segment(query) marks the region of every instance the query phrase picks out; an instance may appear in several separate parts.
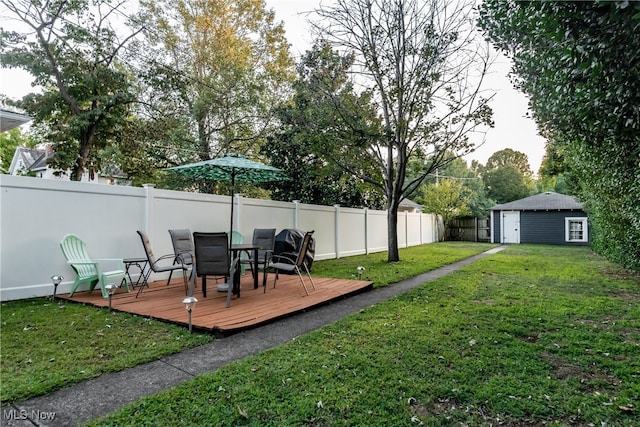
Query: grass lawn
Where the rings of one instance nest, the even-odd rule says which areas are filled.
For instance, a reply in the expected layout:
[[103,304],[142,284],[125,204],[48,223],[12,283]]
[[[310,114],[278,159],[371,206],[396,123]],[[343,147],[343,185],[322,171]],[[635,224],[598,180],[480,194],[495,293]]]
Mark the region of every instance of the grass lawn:
[[[120,312],[109,314],[108,310],[58,300],[54,302],[45,298],[2,303],[0,309],[0,402],[4,404],[48,393],[66,386],[110,372],[121,370],[209,342],[214,339],[211,335],[190,335],[184,328]],[[356,266],[363,265],[366,269],[363,278],[374,281],[377,286],[382,286],[479,253],[493,246],[485,244],[451,243],[439,243],[400,249],[402,263],[386,264],[386,252],[317,262],[313,263],[313,276],[348,278],[355,276]]]
[[125,313],[109,313],[108,309],[101,309],[80,304],[39,298],[12,302],[2,303],[0,313],[1,328],[0,341],[0,393],[2,404],[48,393],[66,386],[110,372],[121,370],[212,341],[213,337],[205,335],[190,335],[185,328]]
[[[640,280],[582,247],[514,245],[499,253],[386,302],[381,303],[273,349],[239,361],[128,406],[102,420],[96,420],[89,425],[273,425],[355,426],[444,425],[524,425],[639,426],[640,418]],[[415,264],[430,263],[417,256]],[[355,266],[343,270],[353,275]],[[367,273],[376,270],[370,262]]]

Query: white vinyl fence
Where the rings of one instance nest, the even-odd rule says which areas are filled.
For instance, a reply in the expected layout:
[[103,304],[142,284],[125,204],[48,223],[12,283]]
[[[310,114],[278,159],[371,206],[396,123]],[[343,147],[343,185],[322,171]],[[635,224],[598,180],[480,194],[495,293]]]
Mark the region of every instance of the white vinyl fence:
[[[230,196],[182,192],[157,189],[152,186],[132,187],[49,180],[0,174],[0,301],[52,295],[51,275],[62,274],[64,279],[57,293],[68,293],[75,276],[62,254],[59,243],[66,234],[75,234],[85,241],[91,258],[119,258],[140,257],[144,255],[141,241],[135,230],[147,231],[156,256],[173,253],[168,229],[188,228],[192,231],[228,231],[230,223]],[[387,250],[386,211],[302,204],[297,202],[282,202],[246,198],[236,195],[234,211],[234,228],[242,233],[246,242],[250,242],[254,228],[299,229],[303,231],[315,230],[316,251],[315,260],[328,259]],[[405,247],[435,242],[442,231],[435,216],[428,214],[400,212],[398,223],[399,247]],[[154,276],[151,280],[159,280],[163,276]]]

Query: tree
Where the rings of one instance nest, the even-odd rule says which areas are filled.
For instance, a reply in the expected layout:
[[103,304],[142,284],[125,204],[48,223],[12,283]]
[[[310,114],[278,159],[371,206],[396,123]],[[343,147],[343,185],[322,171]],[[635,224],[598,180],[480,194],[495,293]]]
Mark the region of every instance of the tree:
[[526,154],[510,149],[503,149],[492,154],[487,161],[485,166],[479,168],[481,172],[485,186],[487,190],[487,196],[499,203],[504,203],[520,199],[529,196],[533,190],[533,182],[531,178],[532,173],[528,161]]
[[526,154],[509,148],[507,148],[496,152],[490,156],[486,163],[485,168],[489,170],[505,166],[512,166],[518,170],[522,175],[528,178],[532,178],[532,172]]
[[489,197],[499,203],[505,203],[523,198],[531,195],[532,191],[531,181],[526,178],[518,168],[512,165],[506,165],[485,171],[483,178],[487,191]]
[[[484,183],[479,172],[470,168],[464,160],[460,158],[456,158],[443,167],[438,169],[434,175],[427,177],[416,193],[416,200],[425,200],[427,186],[438,183],[443,179],[452,179],[460,182],[463,191],[468,199],[468,207],[471,215],[478,217],[482,217],[487,216],[491,207],[495,205],[495,201],[487,197]],[[409,179],[418,173],[423,167],[419,162],[417,166],[413,166],[414,161],[412,161],[408,170]],[[419,171],[413,172],[415,170]]]
[[459,216],[464,216],[472,213],[469,206],[470,200],[470,192],[463,186],[462,182],[452,179],[443,179],[436,183],[427,184],[424,195],[415,201],[422,204],[427,211],[441,216],[446,229],[448,229],[453,219]]
[[35,145],[28,136],[23,134],[19,127],[18,128],[14,128],[4,132],[0,132],[0,173],[5,174],[9,172],[9,169],[17,147],[23,145],[31,148]]
[[[480,96],[480,86],[489,62],[488,51],[477,45],[472,20],[472,3],[454,2],[443,0],[338,0],[327,6],[322,6],[316,11],[322,20],[314,25],[324,39],[339,50],[354,56],[354,63],[350,70],[353,75],[354,83],[371,93],[372,100],[377,106],[382,122],[382,132],[377,135],[366,135],[366,146],[357,149],[362,157],[370,157],[377,170],[377,176],[360,175],[360,179],[379,187],[385,196],[388,215],[388,262],[399,261],[397,226],[397,209],[402,199],[415,191],[427,176],[452,159],[444,156],[447,150],[461,156],[472,148],[467,135],[479,126],[491,124],[491,112],[486,100]],[[406,173],[409,160],[415,158],[429,159],[420,174],[408,181]],[[331,158],[345,171],[356,172],[343,158]]]
[[120,2],[113,5],[111,0],[85,0],[46,2],[36,2],[24,0],[1,0],[1,4],[17,19],[29,28],[29,32],[20,33],[1,30],[0,59],[4,66],[22,68],[33,76],[35,84],[43,87],[43,92],[30,94],[24,97],[18,105],[34,117],[34,126],[40,126],[47,129],[47,139],[56,143],[53,166],[64,170],[72,168],[72,179],[80,180],[84,172],[90,167],[99,168],[100,160],[98,150],[116,141],[118,134],[124,125],[129,105],[135,100],[130,84],[130,75],[123,63],[119,62],[119,54],[136,35],[136,30],[121,37],[122,31],[114,28],[115,22],[121,19]]
[[[273,198],[277,200],[299,200],[306,203],[329,205],[338,204],[349,207],[366,207],[378,209],[384,205],[382,195],[377,188],[359,178],[365,169],[367,175],[374,176],[376,172],[356,148],[363,146],[366,136],[378,132],[379,122],[368,93],[356,94],[347,73],[353,61],[352,56],[342,57],[326,43],[320,41],[304,54],[297,66],[298,77],[293,86],[295,91],[292,101],[275,110],[280,123],[280,131],[275,133],[263,147],[263,151],[270,160],[272,165],[281,168],[292,180],[274,184]],[[345,171],[332,162],[332,158],[349,158],[350,165],[362,169],[357,173]],[[334,140],[341,140],[341,145],[333,144]]]
[[545,148],[545,154],[542,160],[538,173],[538,187],[539,191],[552,191],[558,193],[579,196],[579,189],[577,177],[572,172],[569,163],[565,160],[562,147],[557,144],[553,144],[548,142]]
[[566,162],[578,182],[581,197],[589,214],[593,232],[593,247],[610,259],[627,267],[640,268],[640,117],[637,107],[640,103],[640,39],[637,34],[640,23],[640,2],[504,2],[500,0],[486,0],[481,6],[480,24],[495,45],[513,59],[513,76],[515,85],[528,95],[537,125],[550,143],[560,148]]
[[285,95],[293,76],[291,59],[282,24],[274,23],[274,13],[265,9],[263,0],[244,0],[232,2],[220,0],[163,0],[159,1],[144,1],[144,21],[149,22],[147,34],[148,44],[143,47],[149,64],[144,76],[149,107],[144,113],[155,120],[179,122],[180,133],[168,133],[164,141],[169,143],[164,158],[177,164],[187,161],[206,160],[225,152],[232,151],[254,156],[273,126],[273,109]]

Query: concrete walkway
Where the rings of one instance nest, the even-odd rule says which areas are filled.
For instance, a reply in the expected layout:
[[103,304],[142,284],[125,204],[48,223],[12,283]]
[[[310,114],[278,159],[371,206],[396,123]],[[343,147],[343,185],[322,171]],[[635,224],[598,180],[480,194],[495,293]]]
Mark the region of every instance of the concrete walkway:
[[231,362],[280,345],[298,336],[319,328],[360,310],[408,291],[427,282],[437,279],[505,248],[501,246],[480,254],[400,282],[360,294],[296,315],[195,348],[120,372],[107,374],[49,394],[24,401],[8,407],[3,407],[0,416],[0,426],[68,426],[82,424],[115,411],[128,404],[181,383],[203,373],[215,370]]

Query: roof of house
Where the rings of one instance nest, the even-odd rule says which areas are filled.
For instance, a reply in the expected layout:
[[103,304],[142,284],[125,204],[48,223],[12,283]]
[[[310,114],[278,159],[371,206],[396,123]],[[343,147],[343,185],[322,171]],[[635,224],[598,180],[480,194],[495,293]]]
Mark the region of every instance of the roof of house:
[[415,202],[407,198],[404,198],[400,201],[399,206],[400,208],[411,209],[421,209],[422,205]]
[[2,132],[7,131],[19,126],[32,120],[28,115],[17,112],[4,109],[0,109],[0,131]]
[[582,204],[572,197],[567,195],[550,192],[545,192],[539,194],[503,204],[499,204],[492,207],[491,210],[574,210],[582,210]]
[[22,164],[20,169],[28,171],[34,171],[44,169],[46,169],[47,152],[46,149],[29,148],[22,146],[17,146],[8,173],[13,175],[18,173],[17,169],[20,163],[19,160],[22,160]]

